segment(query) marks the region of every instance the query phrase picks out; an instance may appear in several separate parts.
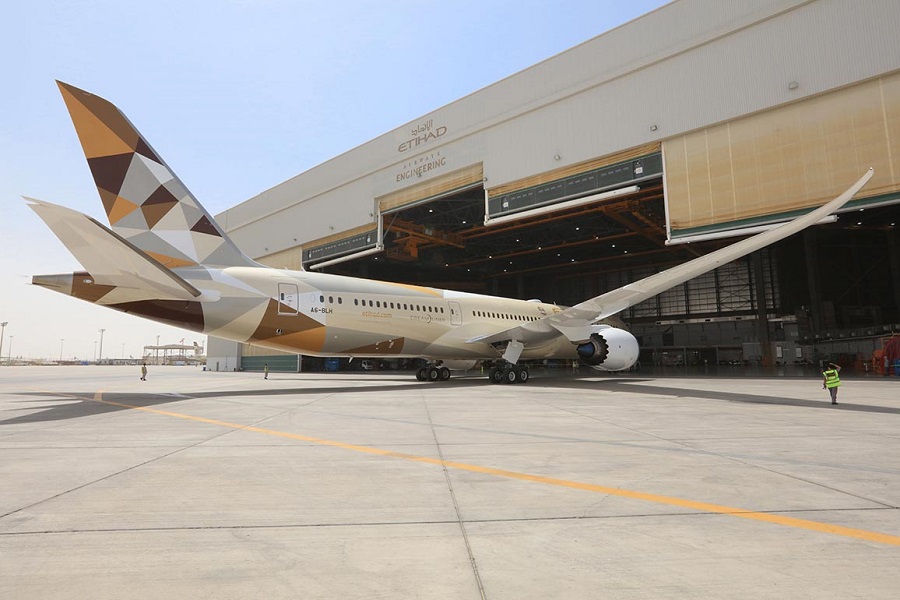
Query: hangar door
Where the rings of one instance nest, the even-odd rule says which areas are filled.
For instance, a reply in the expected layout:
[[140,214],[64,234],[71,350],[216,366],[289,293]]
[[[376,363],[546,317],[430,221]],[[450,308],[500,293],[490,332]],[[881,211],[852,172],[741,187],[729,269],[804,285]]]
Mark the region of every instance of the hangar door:
[[884,197],[885,202],[900,190],[900,72],[873,80],[664,141],[666,192],[672,240],[787,219],[796,211],[820,205],[846,189],[871,166],[875,166],[875,176],[855,200]]
[[447,174],[376,198],[376,203],[380,214],[384,214],[394,212],[418,203],[424,202],[477,186],[481,186],[483,181],[483,167],[482,162]]

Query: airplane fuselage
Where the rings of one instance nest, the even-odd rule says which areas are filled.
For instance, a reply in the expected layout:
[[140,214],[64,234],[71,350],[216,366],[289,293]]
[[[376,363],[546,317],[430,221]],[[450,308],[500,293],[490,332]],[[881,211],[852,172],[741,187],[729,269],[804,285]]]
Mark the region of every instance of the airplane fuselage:
[[[516,326],[536,326],[543,318],[561,312],[564,308],[552,304],[312,272],[256,267],[187,267],[172,270],[203,293],[198,301],[127,300],[127,291],[97,283],[87,272],[36,279],[34,283],[121,311],[219,337],[269,348],[315,356],[370,357],[422,357],[437,360],[472,360],[499,359],[503,349],[471,339],[492,332],[500,332]],[[575,343],[551,333],[544,343],[532,343],[522,352],[521,359],[579,359]],[[630,352],[614,363],[617,368],[628,368],[636,358],[636,352]]]

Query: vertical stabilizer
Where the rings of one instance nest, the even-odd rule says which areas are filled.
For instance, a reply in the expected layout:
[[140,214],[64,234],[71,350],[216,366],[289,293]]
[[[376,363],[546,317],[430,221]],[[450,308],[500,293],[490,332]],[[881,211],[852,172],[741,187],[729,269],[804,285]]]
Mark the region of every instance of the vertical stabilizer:
[[129,242],[169,268],[201,264],[215,266],[236,266],[256,264],[239,250],[119,109],[104,99],[62,82],[57,82],[75,127],[112,229]]

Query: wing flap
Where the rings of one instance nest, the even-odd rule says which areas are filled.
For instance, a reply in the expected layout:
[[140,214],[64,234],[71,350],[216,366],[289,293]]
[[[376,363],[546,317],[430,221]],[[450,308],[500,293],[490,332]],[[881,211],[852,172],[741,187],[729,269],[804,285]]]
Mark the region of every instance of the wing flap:
[[195,300],[202,294],[195,287],[123,238],[89,216],[58,205],[30,198],[25,198],[31,207],[99,284],[140,291],[148,298],[170,300]]

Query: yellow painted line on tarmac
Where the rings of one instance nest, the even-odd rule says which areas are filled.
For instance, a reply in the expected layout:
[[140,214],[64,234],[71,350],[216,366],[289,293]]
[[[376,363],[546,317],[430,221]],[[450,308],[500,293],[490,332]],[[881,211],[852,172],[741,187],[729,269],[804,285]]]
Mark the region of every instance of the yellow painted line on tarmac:
[[631,490],[560,479],[409,454],[280,431],[167,411],[115,402],[101,399],[103,392],[97,392],[92,400],[105,404],[229,428],[339,448],[368,454],[442,466],[448,468],[518,480],[549,485],[679,507],[702,512],[719,514],[795,528],[830,534],[893,546],[900,546],[900,536],[892,535],[768,513],[763,513],[750,510]]

